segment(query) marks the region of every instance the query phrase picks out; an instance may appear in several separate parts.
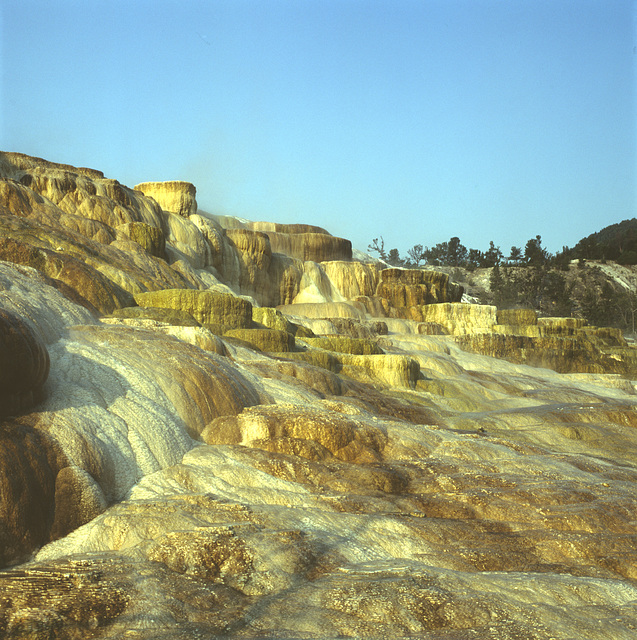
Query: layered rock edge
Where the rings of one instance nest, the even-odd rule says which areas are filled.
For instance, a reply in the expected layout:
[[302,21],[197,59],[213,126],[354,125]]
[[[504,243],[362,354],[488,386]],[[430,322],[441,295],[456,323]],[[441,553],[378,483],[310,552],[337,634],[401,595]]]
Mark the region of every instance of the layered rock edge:
[[98,172],[5,152],[0,155],[0,358],[3,364],[0,482],[0,633],[3,637],[106,638],[420,637],[425,638],[632,638],[637,627],[636,407],[631,349],[617,332],[587,327],[573,319],[547,320],[527,311],[506,312],[461,302],[462,291],[444,274],[384,268],[351,260],[351,245],[318,227],[247,223],[198,211],[194,184],[146,182],[132,190]]

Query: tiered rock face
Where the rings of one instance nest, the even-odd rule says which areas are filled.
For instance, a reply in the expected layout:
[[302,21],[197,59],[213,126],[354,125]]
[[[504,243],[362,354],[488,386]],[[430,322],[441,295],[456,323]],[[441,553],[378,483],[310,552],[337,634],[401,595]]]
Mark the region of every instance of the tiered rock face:
[[287,225],[263,222],[257,222],[249,224],[249,228],[267,233],[272,247],[273,252],[293,257],[303,262],[307,261],[318,262],[337,260],[352,260],[352,246],[349,240],[332,236],[324,229],[310,225],[291,224]]
[[426,323],[434,323],[443,328],[446,333],[455,335],[462,334],[480,334],[492,331],[496,320],[496,308],[488,305],[474,305],[463,303],[441,303],[422,306],[413,320]]
[[381,279],[376,294],[388,300],[390,307],[397,309],[401,309],[437,303],[450,302],[458,302],[462,295],[462,290],[450,286],[449,278],[446,274],[433,271],[396,269],[384,269],[381,274]]
[[185,312],[203,325],[210,325],[221,330],[235,328],[249,328],[252,323],[252,305],[244,299],[224,293],[218,293],[210,291],[197,291],[182,289],[165,289],[160,291],[137,294],[134,300],[142,307],[161,308]]
[[[432,303],[440,301],[459,301],[462,296],[462,289],[450,282],[446,274],[430,271],[398,269],[382,269],[378,265],[353,262],[332,261],[319,264],[305,261],[299,291],[292,303],[280,307],[288,314],[319,318],[335,317],[360,319],[366,316],[399,318],[422,321],[427,309]],[[324,304],[338,305],[330,308]]]
[[[94,179],[66,170],[35,167],[26,171],[14,166],[10,175],[19,176],[20,182],[0,179],[0,189],[2,193],[0,216],[0,259],[32,266],[69,286],[101,312],[107,313],[120,306],[130,305],[131,296],[126,294],[158,288],[187,286],[183,277],[164,262],[145,252],[142,247],[116,228],[123,224],[141,222],[155,228],[161,227],[161,213],[155,203],[139,197],[113,180]],[[5,166],[13,156],[6,154],[4,160]]]
[[632,376],[637,375],[637,353],[629,347],[618,329],[587,327],[584,319],[572,318],[538,318],[533,310],[502,310],[497,312],[497,323],[489,330],[466,332],[452,332],[465,334],[457,338],[457,344],[469,351],[528,365],[549,368],[561,373],[613,373]]
[[268,232],[274,252],[285,254],[303,261],[323,262],[329,260],[349,260],[352,256],[351,241],[323,234],[307,233],[286,234]]
[[164,182],[147,182],[136,185],[134,189],[141,192],[145,195],[153,198],[163,210],[171,212],[184,217],[188,217],[197,213],[196,190],[195,186],[189,182],[179,181],[168,181]]
[[550,638],[625,639],[634,637],[637,569],[637,398],[632,380],[605,372],[566,375],[461,350],[456,341],[477,340],[509,357],[512,352],[547,355],[550,344],[589,344],[617,363],[631,351],[617,332],[580,326],[568,319],[549,323],[523,311],[509,312],[452,302],[454,288],[441,275],[394,272],[346,260],[310,262],[276,253],[270,234],[326,236],[318,229],[221,224],[202,213],[180,215],[98,173],[13,154],[0,154],[2,245],[10,261],[0,262],[0,327],[4,345],[0,471],[0,637],[63,639],[319,638],[542,639]]
[[[131,190],[98,172],[78,169],[6,152],[0,159],[0,193],[2,241],[0,259],[31,265],[72,287],[79,295],[103,314],[131,304],[130,294],[166,288],[211,289],[249,296],[257,305],[276,306],[297,303],[330,303],[358,299],[374,314],[389,315],[407,286],[419,291],[417,302],[460,299],[443,273],[387,270],[384,276],[377,266],[353,262],[350,241],[332,236],[319,226],[236,223],[236,228],[223,228],[214,217],[198,215],[194,186],[185,182],[142,183]],[[405,284],[405,280],[418,279],[419,285]],[[227,218],[220,221],[231,227]]]

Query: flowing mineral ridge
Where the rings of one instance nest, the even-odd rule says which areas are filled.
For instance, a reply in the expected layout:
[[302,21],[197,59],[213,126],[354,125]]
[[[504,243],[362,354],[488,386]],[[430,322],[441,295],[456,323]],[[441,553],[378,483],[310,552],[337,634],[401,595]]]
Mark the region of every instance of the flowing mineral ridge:
[[131,189],[93,170],[62,165],[16,153],[2,153],[0,165],[0,637],[45,639],[418,638],[433,640],[634,640],[637,636],[637,411],[635,352],[617,332],[587,327],[575,319],[543,320],[530,311],[499,312],[493,307],[462,303],[462,289],[435,271],[390,269],[352,259],[351,243],[314,226],[255,223],[198,212],[194,185],[183,182],[145,183]]

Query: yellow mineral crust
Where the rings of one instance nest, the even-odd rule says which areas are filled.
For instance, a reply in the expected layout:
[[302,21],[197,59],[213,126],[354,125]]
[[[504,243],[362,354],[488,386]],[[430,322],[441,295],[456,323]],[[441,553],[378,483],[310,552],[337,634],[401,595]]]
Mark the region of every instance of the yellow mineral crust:
[[180,181],[166,181],[164,182],[147,182],[139,184],[134,187],[135,191],[141,192],[145,195],[153,198],[160,206],[164,210],[185,217],[197,213],[196,193],[196,189],[194,185],[188,182]]
[[95,172],[18,154],[0,153],[0,326],[3,338],[0,446],[0,638],[192,639],[341,638],[456,640],[634,639],[637,626],[637,434],[636,351],[616,329],[588,327],[573,319],[542,320],[534,312],[460,303],[462,291],[444,274],[358,263],[347,257],[348,244],[313,226],[250,222],[189,210],[187,187],[174,188],[178,204],[163,203]]

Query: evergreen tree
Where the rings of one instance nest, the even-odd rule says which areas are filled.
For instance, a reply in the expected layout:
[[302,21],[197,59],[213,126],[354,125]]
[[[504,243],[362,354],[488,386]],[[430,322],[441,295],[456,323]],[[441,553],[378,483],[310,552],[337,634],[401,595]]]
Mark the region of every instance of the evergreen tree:
[[429,249],[425,249],[424,253],[428,263],[437,266],[464,266],[467,260],[468,252],[467,248],[461,244],[459,237],[453,237],[447,242],[440,243]]
[[549,253],[542,246],[541,236],[537,235],[535,239],[530,239],[527,243],[525,248],[524,257],[526,264],[536,266],[544,265],[547,261],[549,257]]
[[387,256],[386,262],[390,265],[395,267],[399,267],[404,265],[404,260],[400,256],[398,251],[396,248],[392,248]]
[[507,268],[497,265],[491,269],[490,280],[490,287],[493,303],[500,309],[513,308],[519,305],[518,287],[518,283],[516,279]]
[[483,252],[475,249],[470,249],[468,253],[467,261],[466,266],[470,271],[474,271],[476,268],[484,266],[485,259]]
[[458,237],[452,237],[447,244],[447,264],[450,266],[461,266],[466,262],[468,251],[466,247],[462,245]]
[[515,264],[516,264],[522,261],[523,257],[522,253],[521,248],[512,245],[509,257],[506,260]]
[[488,267],[494,267],[500,265],[503,255],[499,247],[495,246],[493,241],[490,241],[490,245],[488,251],[484,254],[483,265],[481,266]]
[[549,270],[545,272],[540,283],[540,290],[538,293],[538,307],[541,312],[551,316],[567,317],[571,316],[573,309],[573,302],[571,298],[572,286],[568,284],[564,275],[556,271]]
[[562,271],[568,271],[570,263],[570,255],[571,253],[568,247],[564,246],[561,252],[556,254],[551,261],[551,264],[556,268]]

